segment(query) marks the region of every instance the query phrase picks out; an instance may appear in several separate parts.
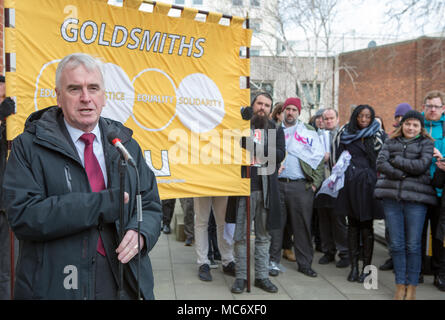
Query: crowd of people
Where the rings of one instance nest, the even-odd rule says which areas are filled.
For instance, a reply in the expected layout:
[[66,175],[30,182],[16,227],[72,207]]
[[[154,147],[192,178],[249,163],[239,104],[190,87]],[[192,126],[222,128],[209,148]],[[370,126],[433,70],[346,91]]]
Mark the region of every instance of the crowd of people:
[[[199,197],[180,200],[184,213],[185,246],[195,246],[199,280],[212,281],[211,269],[217,268],[220,260],[223,273],[234,277],[231,293],[240,294],[246,289],[248,273],[246,254],[248,226],[252,226],[255,234],[254,253],[254,285],[271,294],[280,290],[270,279],[285,271],[280,262],[282,257],[296,263],[297,271],[311,278],[318,276],[314,266],[314,249],[323,252],[318,264],[334,263],[337,268],[350,268],[346,281],[364,283],[370,272],[367,266],[372,265],[374,242],[373,220],[385,219],[389,258],[379,269],[394,270],[396,288],[394,300],[415,300],[417,285],[423,282],[422,274],[434,274],[434,286],[445,292],[445,195],[442,191],[445,185],[445,94],[439,91],[431,91],[424,98],[421,113],[404,102],[395,108],[393,132],[386,132],[373,107],[366,104],[355,106],[347,123],[340,127],[338,112],[334,109],[319,110],[308,124],[301,120],[302,102],[297,96],[275,104],[270,94],[262,92],[255,96],[248,112],[252,136],[241,138],[241,146],[252,153],[252,165],[242,167],[242,176],[250,178],[250,197]],[[35,112],[27,119],[24,132],[15,139],[7,163],[4,119],[14,112],[14,102],[4,94],[4,78],[0,78],[0,120],[2,197],[0,215],[2,246],[9,242],[8,224],[20,242],[19,258],[16,269],[14,297],[20,299],[153,299],[153,274],[148,254],[156,243],[161,232],[170,234],[175,198],[160,201],[154,174],[147,166],[138,143],[132,137],[132,131],[115,121],[100,116],[105,103],[104,79],[100,61],[86,54],[72,54],[61,60],[56,72],[57,105]],[[107,138],[117,135],[132,155],[131,165],[137,168],[142,182],[140,191],[143,221],[138,220],[136,199],[121,191],[118,169],[121,149],[116,149]],[[10,283],[9,248],[3,248],[1,258],[0,299],[8,299]],[[126,190],[136,183],[136,175],[128,171]],[[431,234],[432,256],[426,255],[426,247]],[[119,205],[124,216],[119,217]]]
[[[279,290],[270,279],[279,275],[284,269],[280,263],[282,257],[296,263],[297,270],[309,277],[317,277],[313,261],[314,249],[323,252],[318,264],[334,263],[337,268],[351,268],[345,278],[351,282],[363,283],[370,272],[366,267],[372,265],[374,242],[374,220],[384,218],[389,257],[379,270],[394,270],[396,289],[394,300],[413,300],[416,296],[416,287],[423,282],[423,274],[434,274],[434,286],[445,292],[445,250],[444,245],[445,217],[442,190],[445,183],[445,120],[444,108],[445,96],[441,91],[431,91],[425,97],[421,112],[416,111],[406,102],[395,107],[392,132],[385,132],[382,119],[376,115],[373,107],[366,104],[355,106],[347,123],[340,127],[338,111],[330,108],[320,110],[306,123],[300,120],[301,100],[295,96],[274,104],[272,97],[266,92],[259,93],[252,101],[251,130],[259,130],[275,130],[274,141],[258,142],[253,138],[255,148],[263,147],[275,155],[276,170],[267,174],[260,173],[261,166],[254,164],[250,167],[251,187],[250,207],[255,237],[254,261],[255,279],[254,286],[275,294]],[[207,243],[210,231],[207,227],[209,211],[223,212],[216,224],[221,228],[224,223],[235,223],[234,245],[230,246],[221,235],[216,242],[223,252],[233,251],[233,256],[223,261],[223,272],[235,277],[231,291],[240,294],[246,289],[246,197],[222,197],[218,206],[208,204],[195,211],[195,221],[200,221],[201,227],[195,227],[195,238],[201,238],[200,243]],[[310,158],[298,151],[292,139],[296,133],[301,137],[312,137],[315,131],[322,151],[312,146]],[[341,177],[343,185],[335,194],[320,191],[322,185],[337,167],[345,166]],[[211,280],[209,259],[204,258],[207,246],[197,245],[198,277],[206,282]],[[432,256],[427,255],[426,244],[432,236]],[[244,149],[248,144],[247,139],[241,142]],[[195,206],[203,201],[195,198]]]

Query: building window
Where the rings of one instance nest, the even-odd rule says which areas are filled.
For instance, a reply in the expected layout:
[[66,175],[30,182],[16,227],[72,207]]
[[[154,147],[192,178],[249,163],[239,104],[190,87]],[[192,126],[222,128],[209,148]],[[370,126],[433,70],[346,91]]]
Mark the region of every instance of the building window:
[[250,0],[250,5],[253,7],[260,7],[260,0]]
[[303,82],[301,83],[302,85],[303,93],[300,92],[298,85],[296,87],[296,92],[297,96],[301,97],[303,101],[303,103],[306,103],[310,108],[314,108],[315,106],[319,106],[320,102],[321,92],[321,84],[319,83],[316,84],[315,93],[314,95],[314,86],[313,82]]
[[261,22],[263,22],[259,19],[252,19],[250,22],[250,29],[252,29],[254,33],[257,33],[261,31]]
[[175,4],[178,5],[184,5],[185,4],[185,0],[175,0]]
[[232,0],[232,5],[235,6],[243,6],[243,1],[241,0]]
[[258,48],[251,48],[250,53],[250,55],[251,57],[256,56],[260,56],[260,49]]
[[203,5],[203,0],[193,0],[193,5]]
[[274,89],[273,82],[269,81],[251,81],[250,84],[251,101],[253,101],[254,97],[260,92],[265,92],[269,93],[273,98],[273,93]]

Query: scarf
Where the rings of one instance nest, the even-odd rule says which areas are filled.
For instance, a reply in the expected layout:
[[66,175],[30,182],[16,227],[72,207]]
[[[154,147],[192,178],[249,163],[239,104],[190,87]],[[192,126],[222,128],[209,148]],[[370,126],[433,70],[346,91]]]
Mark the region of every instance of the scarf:
[[353,133],[349,133],[347,125],[340,138],[340,143],[347,145],[348,144],[352,143],[352,142],[363,138],[367,138],[373,136],[378,132],[380,128],[380,125],[375,119],[372,124],[365,128],[357,131]]

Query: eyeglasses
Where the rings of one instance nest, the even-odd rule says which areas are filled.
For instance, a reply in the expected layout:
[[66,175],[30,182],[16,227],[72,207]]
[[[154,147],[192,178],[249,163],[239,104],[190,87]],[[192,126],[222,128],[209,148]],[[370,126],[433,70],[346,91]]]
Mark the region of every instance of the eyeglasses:
[[439,109],[443,107],[443,105],[438,106],[434,105],[425,105],[426,108],[432,110],[430,109],[436,108],[434,109]]

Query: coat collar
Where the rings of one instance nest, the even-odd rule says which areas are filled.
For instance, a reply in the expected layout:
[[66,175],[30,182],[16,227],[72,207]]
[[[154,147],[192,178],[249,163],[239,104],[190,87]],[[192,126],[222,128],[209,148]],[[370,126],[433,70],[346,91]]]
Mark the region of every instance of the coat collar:
[[[34,142],[63,154],[81,163],[74,145],[67,130],[63,120],[63,114],[62,109],[57,106],[53,106],[36,112],[29,116],[25,124],[25,132],[34,135]],[[127,128],[118,122],[107,118],[100,117],[99,122],[99,127],[101,131],[102,141],[105,153],[113,159],[120,155],[114,146],[108,142],[107,135],[111,132],[116,132],[123,145],[131,139],[133,132],[131,129]]]

